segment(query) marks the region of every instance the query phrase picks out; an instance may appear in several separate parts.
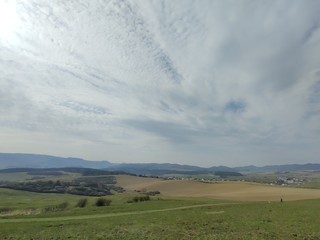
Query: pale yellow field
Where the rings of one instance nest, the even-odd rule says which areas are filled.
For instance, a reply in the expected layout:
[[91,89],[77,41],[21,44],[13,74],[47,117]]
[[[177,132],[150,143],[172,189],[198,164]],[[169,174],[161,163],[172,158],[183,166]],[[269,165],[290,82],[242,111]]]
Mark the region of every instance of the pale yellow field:
[[123,175],[119,175],[117,178],[118,185],[124,188],[128,191],[140,190],[153,191],[157,190],[161,192],[161,194],[168,196],[206,197],[218,199],[252,201],[279,201],[282,197],[284,201],[291,200],[311,199],[320,198],[320,190],[283,187],[244,182],[230,182],[208,183],[186,180],[168,180],[145,178]]

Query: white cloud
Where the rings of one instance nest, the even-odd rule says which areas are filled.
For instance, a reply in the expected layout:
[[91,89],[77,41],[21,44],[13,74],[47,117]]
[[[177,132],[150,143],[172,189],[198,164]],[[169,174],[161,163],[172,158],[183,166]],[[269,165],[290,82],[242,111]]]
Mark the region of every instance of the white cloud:
[[318,12],[320,3],[316,1],[206,1],[80,1],[76,4],[70,1],[57,1],[31,0],[17,1],[15,9],[20,20],[9,40],[0,35],[0,106],[1,144],[0,151],[31,152],[128,162],[176,162],[201,165],[227,165],[262,164],[288,162],[317,162],[319,153],[320,111],[320,18]]

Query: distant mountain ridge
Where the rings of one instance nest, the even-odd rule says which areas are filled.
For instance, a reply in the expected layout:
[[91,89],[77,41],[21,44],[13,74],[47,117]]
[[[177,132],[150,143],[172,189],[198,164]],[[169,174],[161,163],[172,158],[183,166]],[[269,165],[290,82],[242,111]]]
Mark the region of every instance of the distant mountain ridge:
[[258,167],[253,165],[249,166],[235,167],[219,166],[215,166],[207,168],[197,166],[165,163],[127,163],[117,164],[106,161],[90,161],[79,158],[68,158],[46,155],[34,154],[12,153],[0,153],[0,169],[15,168],[53,168],[76,167],[99,169],[104,169],[112,171],[122,171],[130,173],[151,175],[188,173],[189,174],[211,173],[216,172],[273,172],[296,171],[309,170],[320,171],[320,164],[315,163],[299,164],[273,165]]
[[83,159],[77,158],[66,158],[47,155],[34,154],[12,153],[0,153],[0,169],[11,168],[52,168],[71,167],[75,167],[94,168],[98,169],[107,168],[112,164],[107,161],[88,161]]
[[233,168],[234,170],[242,172],[276,172],[295,171],[312,170],[316,170],[316,171],[320,170],[320,164],[312,163],[309,163],[305,164],[295,164],[275,165],[269,165],[261,167],[257,167],[253,165],[249,166],[237,167]]

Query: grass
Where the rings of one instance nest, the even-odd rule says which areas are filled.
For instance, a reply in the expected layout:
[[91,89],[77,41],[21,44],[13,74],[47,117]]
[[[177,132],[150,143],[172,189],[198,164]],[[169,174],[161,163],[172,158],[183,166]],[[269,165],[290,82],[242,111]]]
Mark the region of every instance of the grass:
[[82,198],[79,196],[64,194],[46,194],[29,192],[21,191],[17,191],[9,189],[0,189],[0,208],[7,207],[16,209],[37,208],[43,208],[47,206],[52,205],[58,204],[64,202],[69,202],[75,205],[78,199]]
[[316,172],[312,174],[311,173],[307,181],[302,185],[299,187],[307,188],[320,189],[320,176],[319,172]]
[[203,198],[169,197],[160,196],[152,197],[151,201],[132,203],[126,203],[136,194],[119,194],[105,198],[112,200],[111,206],[101,207],[93,206],[97,198],[88,196],[88,205],[84,208],[75,207],[76,203],[83,197],[68,195],[31,193],[4,189],[0,189],[0,207],[14,207],[22,210],[30,207],[42,209],[50,205],[60,204],[66,201],[70,203],[64,211],[41,213],[34,215],[23,215],[0,217],[0,239],[129,239],[320,239],[319,219],[320,213],[320,200],[309,200],[285,202],[236,202]]
[[314,189],[320,189],[320,180],[316,179],[318,180],[311,181],[307,183],[302,186],[299,187]]
[[0,181],[9,181],[13,182],[29,181],[35,180],[33,181],[39,180],[43,180],[50,181],[48,180],[57,181],[57,180],[64,181],[69,181],[82,176],[82,175],[78,173],[73,173],[60,171],[64,174],[55,176],[37,175],[28,174],[27,172],[5,173],[0,173]]
[[30,178],[30,174],[29,176],[26,172],[20,172],[18,173],[0,173],[0,181],[24,181],[29,178]]

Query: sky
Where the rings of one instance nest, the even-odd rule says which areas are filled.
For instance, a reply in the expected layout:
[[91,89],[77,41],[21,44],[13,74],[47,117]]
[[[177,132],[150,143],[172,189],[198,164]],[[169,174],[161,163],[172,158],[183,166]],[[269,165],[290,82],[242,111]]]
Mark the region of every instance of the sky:
[[69,157],[79,157],[90,160],[107,160],[113,162],[141,162],[176,163],[203,166],[233,166],[320,162],[320,0],[271,0],[267,1],[245,0],[89,0],[66,1],[62,0],[0,0],[0,152],[35,153]]

